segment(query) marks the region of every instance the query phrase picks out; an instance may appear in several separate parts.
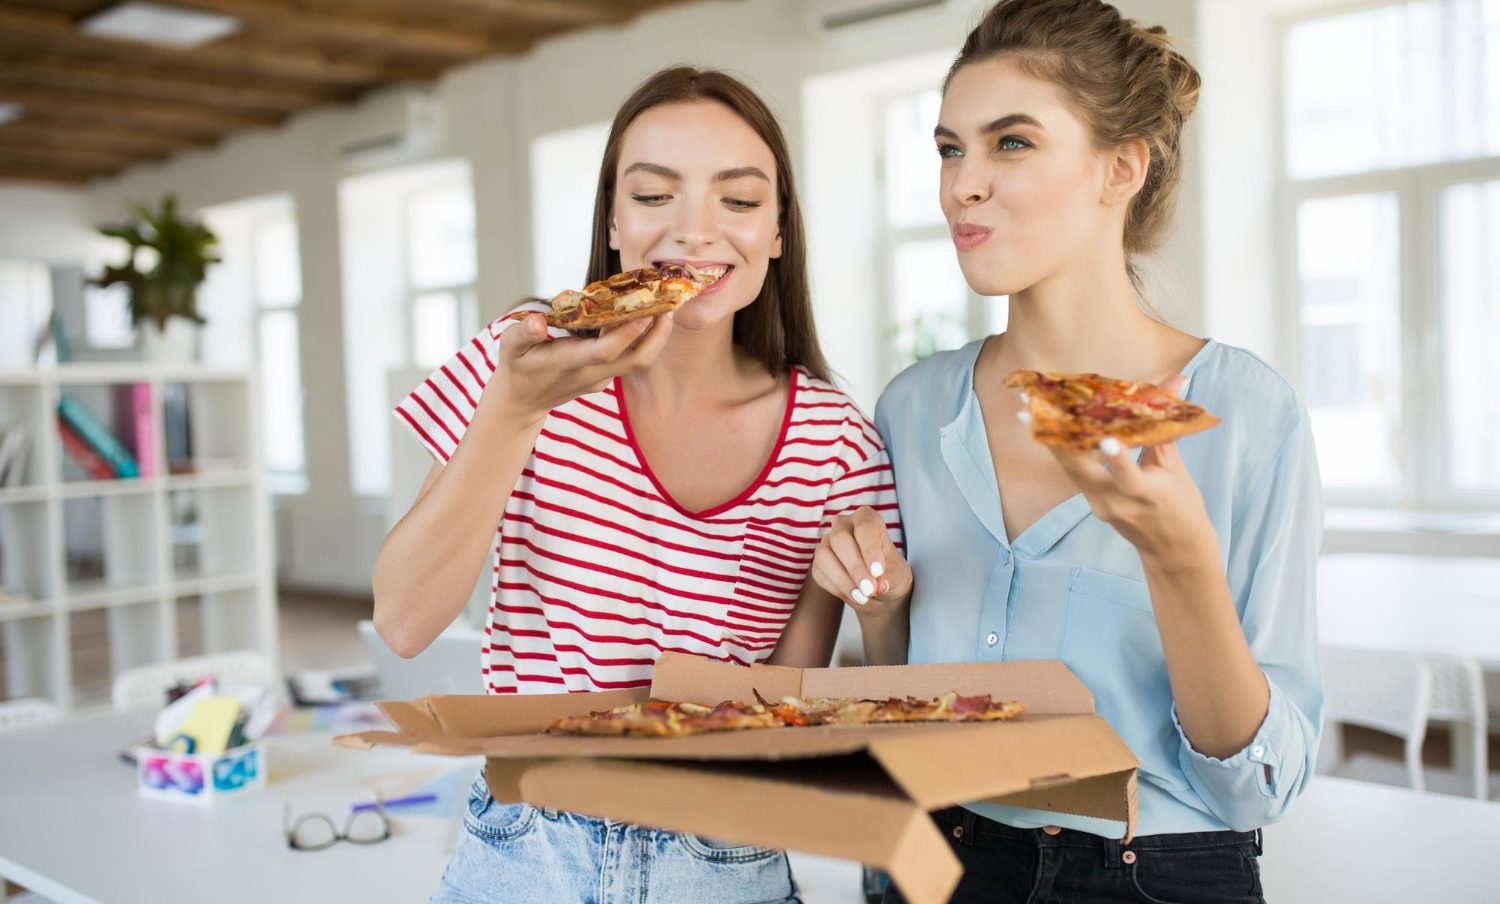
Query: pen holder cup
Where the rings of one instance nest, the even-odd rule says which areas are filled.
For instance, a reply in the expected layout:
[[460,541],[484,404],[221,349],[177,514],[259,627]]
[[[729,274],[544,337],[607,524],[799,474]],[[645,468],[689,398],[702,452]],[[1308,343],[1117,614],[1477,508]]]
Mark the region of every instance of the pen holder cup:
[[135,751],[138,791],[142,796],[203,804],[208,804],[216,800],[239,795],[264,786],[266,782],[266,752],[263,742],[258,741],[214,754],[189,754],[148,747],[137,747]]

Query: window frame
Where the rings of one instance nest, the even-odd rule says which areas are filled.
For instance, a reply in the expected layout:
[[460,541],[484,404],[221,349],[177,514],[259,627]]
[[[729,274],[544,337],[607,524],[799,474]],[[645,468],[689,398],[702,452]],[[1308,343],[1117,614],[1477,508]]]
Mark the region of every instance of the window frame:
[[[470,337],[478,332],[478,309],[476,288],[479,268],[478,242],[477,199],[474,193],[474,181],[470,170],[464,177],[424,184],[403,192],[400,202],[401,258],[404,287],[402,304],[404,349],[403,358],[408,367],[426,366],[417,361],[416,337],[416,320],[417,300],[420,296],[447,293],[455,295],[458,308],[458,334],[451,348],[457,350]],[[466,282],[447,283],[418,287],[414,278],[412,211],[415,200],[421,195],[450,189],[458,185],[466,189],[471,203],[475,205],[473,278]]]
[[[251,264],[249,268],[250,300],[253,312],[256,369],[261,371],[263,361],[262,334],[265,317],[269,314],[289,313],[296,324],[299,383],[305,386],[305,372],[302,359],[304,331],[301,316],[301,305],[305,298],[305,288],[302,274],[301,229],[295,204],[289,198],[283,208],[250,217],[246,233]],[[295,232],[296,244],[294,251],[298,259],[298,289],[295,301],[266,303],[261,292],[261,262],[257,241],[260,229],[270,222],[282,218],[289,219]],[[297,416],[301,422],[300,469],[291,471],[273,468],[263,447],[264,471],[268,487],[274,495],[303,495],[309,490],[306,407],[305,390],[297,395]],[[257,395],[261,395],[261,385],[257,379]],[[259,404],[266,404],[263,397]]]
[[1290,173],[1286,119],[1288,112],[1286,53],[1293,28],[1308,21],[1403,5],[1416,0],[1378,0],[1277,16],[1274,47],[1273,132],[1276,149],[1276,221],[1279,226],[1277,271],[1279,291],[1277,338],[1284,350],[1284,373],[1301,394],[1304,387],[1302,334],[1298,270],[1297,213],[1300,204],[1311,199],[1386,192],[1396,195],[1398,211],[1401,433],[1403,441],[1396,450],[1399,487],[1386,488],[1325,487],[1325,500],[1332,505],[1430,510],[1491,510],[1500,508],[1500,491],[1457,488],[1445,453],[1451,426],[1444,399],[1440,199],[1443,191],[1453,185],[1500,181],[1500,155],[1411,165],[1337,175],[1294,178]]

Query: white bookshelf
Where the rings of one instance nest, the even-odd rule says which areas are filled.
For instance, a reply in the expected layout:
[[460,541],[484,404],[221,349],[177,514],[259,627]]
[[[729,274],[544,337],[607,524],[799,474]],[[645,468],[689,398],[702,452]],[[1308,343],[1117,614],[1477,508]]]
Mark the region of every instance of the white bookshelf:
[[[35,370],[0,370],[0,425],[25,424],[29,449],[19,486],[0,486],[0,639],[4,649],[6,697],[42,697],[70,710],[108,703],[97,691],[81,694],[75,652],[99,648],[102,638],[83,636],[96,630],[102,613],[110,676],[132,666],[173,660],[189,654],[254,648],[277,660],[274,550],[269,499],[263,476],[255,373],[251,370],[141,364],[75,364]],[[114,433],[117,385],[148,386],[152,453],[141,477],[101,480],[86,476],[66,455],[58,430],[58,400],[65,394],[83,403],[95,419]],[[192,456],[169,456],[165,398],[169,394],[184,400]]]

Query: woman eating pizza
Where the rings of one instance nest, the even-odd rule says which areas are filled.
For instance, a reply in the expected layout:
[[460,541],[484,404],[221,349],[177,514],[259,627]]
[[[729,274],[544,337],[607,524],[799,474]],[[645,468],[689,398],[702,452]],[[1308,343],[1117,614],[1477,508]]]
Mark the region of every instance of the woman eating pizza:
[[977,802],[934,814],[965,869],[956,902],[1259,901],[1260,828],[1281,816],[1312,775],[1323,705],[1317,657],[1314,575],[1322,524],[1320,483],[1307,414],[1284,379],[1253,353],[1172,328],[1139,301],[1137,262],[1165,237],[1181,173],[1183,128],[1198,98],[1199,76],[1160,27],[1142,28],[1099,0],[1009,0],[996,4],[972,31],[947,76],[934,141],[941,172],[940,200],[967,284],[982,296],[1009,296],[1006,331],[924,360],[897,377],[880,398],[876,418],[895,469],[908,564],[892,552],[879,516],[864,511],[839,520],[819,551],[814,572],[830,591],[841,595],[879,571],[894,587],[863,602],[868,624],[896,626],[909,617],[909,662],[1062,659],[1094,692],[1097,708],[1140,759],[1137,836],[1122,843],[1122,823]]
[[[491,323],[401,402],[396,413],[436,460],[416,500],[382,545],[373,577],[376,629],[396,653],[414,656],[459,615],[483,567],[493,569],[492,600],[481,666],[491,694],[550,693],[647,687],[660,654],[678,650],[731,662],[827,666],[843,605],[809,578],[810,562],[831,518],[860,506],[881,514],[894,544],[899,536],[890,468],[878,434],[848,396],[831,385],[812,322],[802,222],[782,131],[764,103],[746,86],[721,72],[676,68],[657,73],[636,89],[615,115],[599,175],[586,288]],[[794,902],[796,892],[784,854],[584,816],[494,802],[481,776],[473,784],[463,837],[433,901],[578,902],[600,895],[641,901]],[[549,331],[549,324],[607,326],[598,336]],[[861,596],[889,589],[872,580]],[[663,300],[667,284],[686,289]]]

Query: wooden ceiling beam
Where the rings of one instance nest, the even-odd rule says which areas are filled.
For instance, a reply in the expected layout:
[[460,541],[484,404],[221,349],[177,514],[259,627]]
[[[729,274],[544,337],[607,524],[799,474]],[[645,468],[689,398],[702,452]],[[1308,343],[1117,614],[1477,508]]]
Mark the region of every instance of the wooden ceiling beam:
[[234,16],[254,25],[284,31],[287,35],[359,45],[372,52],[384,54],[405,53],[457,61],[499,51],[508,53],[507,44],[482,34],[425,28],[401,23],[377,21],[365,16],[314,11],[298,0],[173,0],[173,5]]
[[90,124],[73,121],[50,120],[42,116],[26,116],[19,120],[0,126],[0,147],[12,142],[20,142],[42,146],[49,145],[64,148],[81,146],[135,153],[169,153],[180,148],[209,144],[217,140],[215,136],[202,134],[192,135],[164,133],[149,129]]
[[17,45],[42,46],[61,53],[127,60],[157,68],[185,65],[213,71],[234,72],[313,82],[352,85],[367,85],[396,80],[429,80],[437,75],[441,67],[408,63],[358,61],[319,51],[266,48],[239,44],[232,38],[197,47],[171,48],[91,35],[79,31],[69,15],[14,8],[0,8],[0,39]]
[[102,174],[72,169],[67,167],[19,164],[11,164],[0,160],[0,181],[35,182],[68,185],[80,185]]
[[96,169],[102,172],[112,172],[135,163],[165,158],[168,154],[161,152],[123,152],[100,149],[83,146],[65,147],[50,143],[36,143],[14,140],[0,135],[0,160],[20,164],[49,163],[80,168]]
[[52,55],[0,51],[0,81],[77,89],[112,94],[171,100],[220,108],[233,107],[256,110],[289,111],[319,104],[351,100],[357,92],[347,88],[266,87],[226,78],[214,78],[193,70],[147,69],[130,65],[74,60]]
[[284,120],[285,114],[263,111],[236,110],[169,101],[124,98],[88,91],[6,82],[4,68],[0,66],[0,100],[20,104],[24,107],[44,112],[57,111],[58,115],[89,117],[96,121],[131,126],[220,134],[240,129],[273,126]]
[[441,0],[441,6],[492,16],[503,16],[513,21],[538,25],[577,27],[622,22],[632,17],[638,11],[625,4],[596,5],[558,0]]

